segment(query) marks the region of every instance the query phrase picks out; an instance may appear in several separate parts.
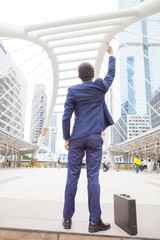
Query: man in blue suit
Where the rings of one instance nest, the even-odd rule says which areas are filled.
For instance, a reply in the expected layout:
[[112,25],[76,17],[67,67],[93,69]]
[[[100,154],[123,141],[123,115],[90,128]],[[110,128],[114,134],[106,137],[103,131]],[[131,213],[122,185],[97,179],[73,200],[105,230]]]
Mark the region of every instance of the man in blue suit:
[[[105,103],[105,95],[112,83],[115,75],[115,59],[112,48],[106,40],[107,46],[106,51],[111,55],[109,58],[108,72],[104,79],[99,78],[93,81],[94,75],[94,69],[90,63],[82,63],[78,68],[79,77],[82,81],[82,84],[75,85],[69,88],[67,95],[62,123],[63,127],[63,136],[65,140],[65,149],[69,150],[68,157],[68,172],[65,193],[65,198],[63,214],[63,224],[65,229],[70,229],[72,223],[71,219],[75,210],[75,197],[77,189],[77,185],[82,165],[82,161],[85,153],[86,153],[86,162],[88,185],[88,203],[90,216],[89,217],[89,232],[96,232],[102,230],[106,230],[110,228],[110,224],[104,224],[101,219],[100,196],[99,174],[100,164],[101,166],[103,140],[101,136],[101,132],[114,123]],[[70,121],[73,111],[75,115],[75,120],[71,136],[70,133]]]

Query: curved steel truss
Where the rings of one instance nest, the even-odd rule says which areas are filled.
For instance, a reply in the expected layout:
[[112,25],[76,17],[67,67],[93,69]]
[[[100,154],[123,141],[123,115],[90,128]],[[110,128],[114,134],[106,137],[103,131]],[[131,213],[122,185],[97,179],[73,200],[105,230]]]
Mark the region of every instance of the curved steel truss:
[[[56,104],[56,99],[60,96],[57,91],[61,88],[67,88],[67,82],[71,79],[73,79],[77,76],[73,75],[66,77],[61,77],[61,73],[72,72],[76,67],[67,67],[63,68],[61,64],[64,64],[81,61],[94,60],[95,64],[95,74],[98,76],[105,52],[105,42],[106,38],[110,42],[116,34],[135,22],[160,11],[160,5],[159,0],[147,0],[131,9],[121,10],[99,15],[94,15],[91,17],[72,19],[37,24],[25,26],[19,26],[0,22],[0,37],[12,37],[27,40],[37,44],[44,49],[50,59],[53,71],[53,84],[52,99],[44,126],[37,145],[40,147],[47,132],[52,115]],[[59,81],[65,81],[65,86],[59,86]],[[63,55],[67,56],[69,55],[73,57],[58,58]],[[39,150],[36,150],[33,157],[35,157]],[[87,54],[78,55],[78,53],[87,53]],[[80,48],[76,46],[81,46]]]

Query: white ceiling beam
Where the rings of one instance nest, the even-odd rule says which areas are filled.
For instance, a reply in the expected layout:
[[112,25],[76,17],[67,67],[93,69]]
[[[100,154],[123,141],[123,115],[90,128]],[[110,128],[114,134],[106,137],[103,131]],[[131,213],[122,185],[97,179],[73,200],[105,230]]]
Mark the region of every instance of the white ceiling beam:
[[66,33],[52,36],[48,37],[47,36],[44,40],[46,43],[54,41],[67,39],[80,37],[85,36],[95,35],[99,34],[110,33],[112,32],[112,27],[102,27],[104,28],[100,28],[88,30],[79,31],[71,33]]
[[61,94],[57,95],[57,97],[65,97],[67,95],[65,94]]
[[145,1],[137,5],[135,8],[137,8],[138,12],[138,16],[139,15],[141,19],[153,14],[158,13],[160,10],[160,1],[158,0],[149,0]]
[[73,58],[64,60],[62,59],[58,61],[58,64],[63,64],[73,62],[78,62],[87,61],[91,61],[95,60],[95,57],[87,57],[83,56],[85,57]]
[[54,109],[54,114],[60,114],[65,112],[63,111],[55,111]]
[[67,68],[59,69],[59,72],[62,72],[73,71],[77,70],[77,67],[69,67],[71,68]]
[[58,89],[65,89],[70,87],[72,85],[67,85],[63,86],[59,86]]
[[64,103],[55,103],[55,107],[57,105],[59,105],[57,106],[62,105],[63,107]]
[[46,29],[55,27],[59,27],[63,26],[79,24],[92,22],[103,21],[113,19],[121,18],[125,17],[138,16],[138,13],[137,8],[133,8],[131,9],[119,10],[102,14],[82,17],[79,17],[75,19],[74,18],[61,20],[57,21],[53,21],[44,23],[34,24],[25,26],[24,28],[26,32],[35,31],[42,29]]
[[52,35],[71,32],[90,29],[96,28],[100,28],[110,26],[123,24],[124,19],[123,18],[121,19],[117,19],[106,21],[95,22],[83,24],[80,24],[68,26],[58,28],[42,30],[39,32],[37,34],[38,37],[43,37],[47,36]]
[[76,42],[74,38],[74,40],[69,40],[68,38],[68,42],[65,42],[63,41],[64,39],[61,41],[53,42],[49,43],[49,46],[52,48],[56,48],[70,46],[76,45],[89,44],[96,43],[100,44],[103,40],[103,38],[99,36],[96,37],[99,37],[95,39],[93,38],[89,40],[88,39],[84,39],[78,40],[76,38]]
[[59,78],[59,81],[63,81],[77,79],[78,77],[78,75],[75,75],[71,77]]
[[74,49],[68,49],[63,51],[61,50],[55,50],[56,57],[58,55],[72,54],[75,53],[87,52],[92,51],[97,51],[100,49],[97,47],[83,47],[85,48],[77,49],[72,50]]

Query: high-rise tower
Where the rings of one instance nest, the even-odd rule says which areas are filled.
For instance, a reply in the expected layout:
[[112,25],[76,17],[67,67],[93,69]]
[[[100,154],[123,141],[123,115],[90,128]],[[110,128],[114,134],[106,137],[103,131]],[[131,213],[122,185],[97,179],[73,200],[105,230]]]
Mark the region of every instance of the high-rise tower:
[[53,116],[52,114],[52,118],[50,124],[49,135],[50,133],[49,139],[51,152],[53,153],[57,152],[57,124],[58,116],[54,114]]
[[[156,90],[153,86],[160,87],[160,70],[159,65],[149,59],[150,58],[158,62],[160,54],[160,43],[153,38],[160,39],[160,21],[155,21],[156,19],[160,19],[160,12],[141,21],[134,23],[119,34],[120,47],[119,56],[122,61],[120,61],[120,71],[121,93],[121,97],[122,115],[126,114],[125,111],[126,109],[127,114],[145,114],[149,115],[149,102]],[[145,0],[136,0],[132,1],[124,0],[118,0],[118,5],[119,9],[123,9],[132,8],[144,1]],[[132,48],[129,48],[124,44],[128,44],[127,45]],[[150,36],[152,38],[147,38],[146,36]]]
[[41,133],[44,123],[46,117],[47,109],[47,101],[46,90],[44,85],[36,85],[35,87],[34,96],[32,102],[32,108],[31,123],[30,136],[30,140],[33,144],[37,144],[39,136]]
[[27,82],[23,75],[16,64],[6,50],[0,41],[0,113],[1,111],[0,118],[0,127],[19,137],[23,138],[24,136],[24,124],[25,116],[26,104],[27,86]]
[[[160,39],[160,21],[157,20],[160,19],[160,13],[155,14],[131,25],[119,33],[119,41],[120,47],[119,51],[120,65],[119,73],[120,79],[121,110],[121,116],[116,123],[114,127],[114,142],[115,144],[138,135],[142,132],[144,132],[150,129],[150,102],[151,98],[155,95],[157,90],[160,86],[160,70],[159,65],[155,63],[160,61],[160,43],[155,39]],[[136,0],[132,1],[124,0],[118,0],[118,9],[127,9],[132,8],[144,1],[145,0]],[[141,123],[142,123],[143,121],[143,127]]]

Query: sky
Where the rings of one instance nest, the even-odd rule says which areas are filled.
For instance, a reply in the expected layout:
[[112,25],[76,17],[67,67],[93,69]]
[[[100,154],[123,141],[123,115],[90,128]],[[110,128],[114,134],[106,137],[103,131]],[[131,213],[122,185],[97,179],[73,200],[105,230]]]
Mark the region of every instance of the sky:
[[99,14],[111,11],[115,8],[116,0],[100,0],[96,1],[88,0],[82,0],[78,1],[72,0],[64,1],[66,0],[26,0],[1,0],[0,4],[1,10],[0,21],[18,24],[19,25],[25,25],[37,23],[63,19],[74,18],[81,16],[87,16],[95,14]]
[[[66,1],[64,0],[30,0],[26,1],[22,0],[6,0],[0,2],[1,11],[0,20],[1,22],[5,22],[23,26],[27,25],[31,25],[36,23],[40,23],[60,20],[81,17],[103,14],[114,10],[116,7],[117,0],[100,0],[96,1],[88,0],[83,0],[79,1],[71,0]],[[25,57],[20,55],[23,53],[21,51],[14,55],[17,65],[21,64],[24,60],[22,58],[26,59],[32,54],[33,56],[33,50],[26,49],[24,52]],[[6,46],[9,53],[21,46],[21,40],[14,42],[14,40],[10,43],[6,41]],[[63,146],[62,135],[60,132],[58,139],[58,143],[59,149],[56,149],[60,152],[63,151]],[[28,70],[26,64],[24,68],[21,67],[21,71],[23,72],[24,76],[27,76]],[[31,96],[30,101],[29,110],[26,110],[26,115],[30,116],[31,112]],[[35,70],[35,75],[31,77],[35,80],[41,73],[40,71],[38,74]],[[33,94],[34,89],[33,88],[28,91]],[[27,124],[30,125],[30,117],[27,120]],[[59,124],[59,130],[61,133],[61,124]],[[33,79],[27,79],[28,83]],[[35,53],[39,51],[34,48]],[[28,129],[28,126],[24,128]],[[37,59],[35,61],[39,62]]]

